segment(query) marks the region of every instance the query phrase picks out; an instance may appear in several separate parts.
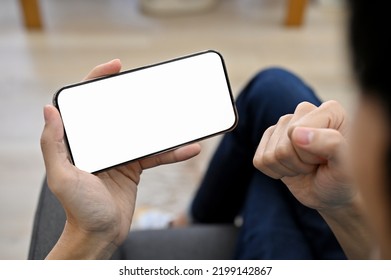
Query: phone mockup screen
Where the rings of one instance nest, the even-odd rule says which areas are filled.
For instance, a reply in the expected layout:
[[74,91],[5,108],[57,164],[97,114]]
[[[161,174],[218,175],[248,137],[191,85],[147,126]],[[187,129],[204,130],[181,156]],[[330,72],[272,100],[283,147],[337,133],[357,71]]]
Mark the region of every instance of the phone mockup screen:
[[64,126],[66,140],[72,162],[79,169],[92,173],[168,150],[231,130],[237,125],[237,115],[222,55],[214,51],[206,51],[113,75],[64,87],[54,94],[53,102],[60,112]]

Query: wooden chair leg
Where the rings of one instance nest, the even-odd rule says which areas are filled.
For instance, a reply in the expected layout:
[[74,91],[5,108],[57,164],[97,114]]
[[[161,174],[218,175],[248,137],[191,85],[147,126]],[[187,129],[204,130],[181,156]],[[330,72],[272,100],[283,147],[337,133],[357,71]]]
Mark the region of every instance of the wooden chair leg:
[[288,0],[287,7],[285,22],[286,27],[287,26],[301,26],[303,22],[304,14],[307,7],[308,1],[309,0]]
[[19,0],[22,10],[23,14],[24,24],[27,29],[42,29],[42,25],[39,6],[39,0]]

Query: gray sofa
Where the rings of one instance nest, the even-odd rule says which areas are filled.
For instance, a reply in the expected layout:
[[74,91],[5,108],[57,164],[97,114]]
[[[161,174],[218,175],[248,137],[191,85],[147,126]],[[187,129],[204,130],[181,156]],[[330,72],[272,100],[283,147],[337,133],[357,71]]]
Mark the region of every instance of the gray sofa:
[[[160,260],[164,259],[175,260],[194,260],[201,259],[205,260],[222,259],[232,259],[234,251],[238,229],[231,225],[194,225],[186,228],[170,229],[131,231],[127,239],[124,243],[113,256],[113,259],[146,260],[151,259]],[[45,257],[57,241],[62,231],[65,221],[65,214],[59,202],[49,189],[45,180],[43,184],[35,215],[33,228],[28,258],[32,260],[40,259],[44,259]]]

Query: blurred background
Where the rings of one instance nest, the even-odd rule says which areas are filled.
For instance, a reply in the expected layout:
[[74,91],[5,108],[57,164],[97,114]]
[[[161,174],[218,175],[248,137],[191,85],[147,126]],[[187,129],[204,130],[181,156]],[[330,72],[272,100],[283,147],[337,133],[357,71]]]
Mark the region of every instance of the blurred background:
[[[26,28],[21,3],[30,1],[2,0],[0,12],[0,208],[0,259],[27,259],[32,225],[39,193],[45,172],[39,144],[39,140],[43,125],[42,107],[51,101],[53,93],[63,85],[80,81],[95,65],[117,58],[122,60],[124,70],[207,49],[216,49],[224,56],[233,92],[236,97],[248,80],[261,69],[272,66],[281,66],[294,71],[309,83],[324,100],[334,99],[339,101],[350,110],[354,109],[355,89],[351,80],[345,43],[345,22],[346,16],[342,2],[337,0],[309,0],[304,10],[302,23],[287,27],[286,20],[289,0],[225,0],[207,1],[189,0],[66,0],[38,0],[41,28]],[[145,211],[155,210],[163,213],[174,214],[186,208],[218,141],[218,137],[202,142],[203,150],[201,155],[190,161],[146,171],[139,189],[136,219]]]

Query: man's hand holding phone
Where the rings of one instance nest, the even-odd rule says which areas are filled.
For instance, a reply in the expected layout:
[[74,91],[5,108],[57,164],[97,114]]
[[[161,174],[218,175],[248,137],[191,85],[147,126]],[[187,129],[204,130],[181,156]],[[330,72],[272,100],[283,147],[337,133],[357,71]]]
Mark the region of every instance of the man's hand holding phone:
[[[125,240],[128,234],[134,210],[138,183],[142,170],[160,165],[186,160],[200,153],[200,146],[195,143],[174,150],[138,160],[103,171],[95,175],[79,170],[70,162],[66,145],[64,141],[64,129],[59,111],[54,106],[48,105],[44,109],[45,126],[41,138],[41,147],[45,163],[49,188],[60,201],[66,212],[67,220],[63,233],[56,245],[46,258],[51,259],[105,259],[110,257],[121,243]],[[121,68],[120,60],[114,60],[96,67],[84,78],[88,80],[107,75],[118,73]]]

